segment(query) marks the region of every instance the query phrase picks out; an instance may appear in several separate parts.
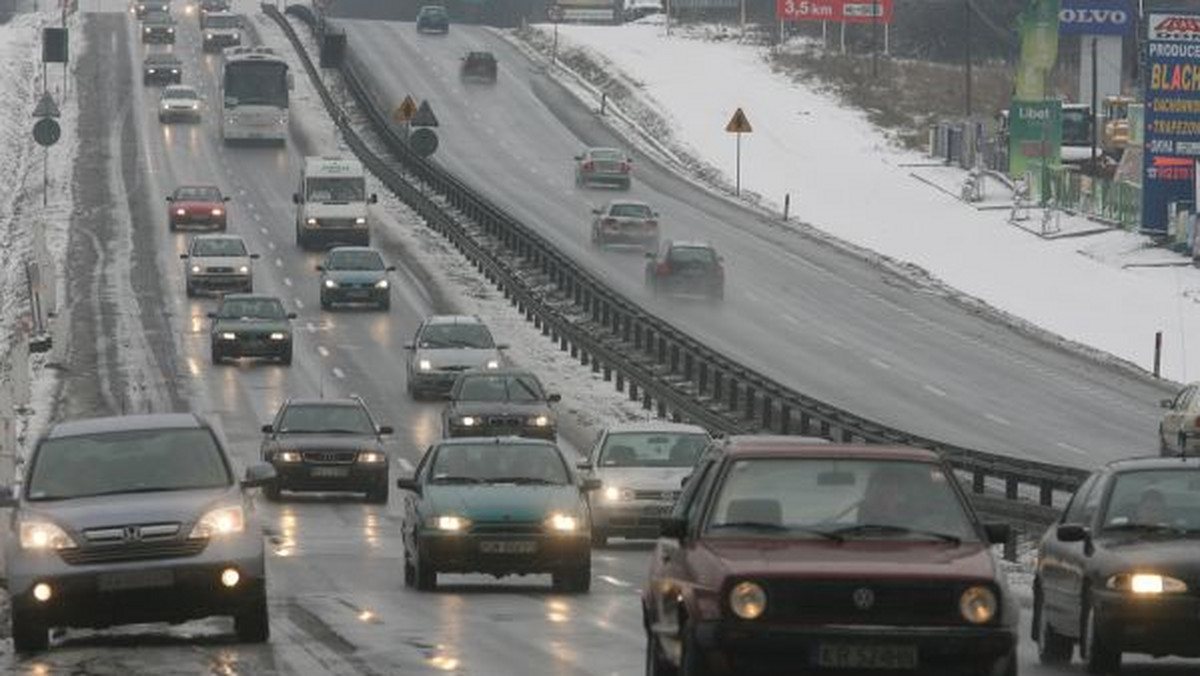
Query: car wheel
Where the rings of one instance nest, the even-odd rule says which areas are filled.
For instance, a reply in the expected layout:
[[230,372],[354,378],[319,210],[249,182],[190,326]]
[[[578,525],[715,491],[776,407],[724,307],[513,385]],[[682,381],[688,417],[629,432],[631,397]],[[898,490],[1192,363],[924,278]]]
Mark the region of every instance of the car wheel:
[[416,576],[414,566],[406,553],[405,555],[403,565],[404,584],[406,587],[413,588],[416,582]]
[[255,594],[254,598],[246,608],[234,616],[234,622],[235,632],[239,641],[249,643],[263,643],[269,639],[270,631],[268,607],[264,585]]
[[386,478],[371,489],[366,492],[366,501],[375,504],[387,504],[389,496],[389,487]]
[[424,562],[418,557],[414,563],[414,569],[415,585],[418,590],[423,591],[432,591],[436,590],[437,584],[437,571],[429,564]]
[[266,499],[271,502],[278,502],[281,498],[281,493],[282,489],[277,480],[268,484],[263,487],[263,494]]
[[591,542],[593,547],[598,548],[606,546],[608,541],[608,535],[602,530],[593,528],[591,532]]
[[43,618],[38,614],[25,609],[18,605],[14,605],[11,612],[12,636],[14,650],[19,653],[31,653],[44,650],[48,647],[49,639],[49,630]]
[[1040,592],[1035,594],[1034,609],[1034,618],[1039,661],[1045,665],[1056,665],[1070,663],[1073,651],[1073,641],[1057,632],[1049,625]]
[[679,672],[680,676],[707,676],[710,672],[695,644],[694,631],[685,623],[681,623],[681,652]]
[[1099,639],[1097,621],[1094,603],[1089,599],[1085,605],[1085,611],[1081,622],[1082,626],[1081,639],[1079,644],[1080,656],[1084,663],[1086,671],[1091,674],[1111,674],[1119,671],[1121,659],[1121,652]]
[[290,345],[280,358],[280,363],[284,365],[291,365],[293,360],[293,350]]
[[590,591],[591,571],[590,558],[587,563],[575,569],[570,569],[554,572],[552,576],[552,584],[555,591],[567,593],[586,593]]
[[662,650],[652,632],[647,628],[646,635],[645,676],[676,676],[678,670],[666,660],[662,654]]
[[221,364],[224,358],[224,354],[214,346],[211,350],[211,360],[212,364],[217,365]]

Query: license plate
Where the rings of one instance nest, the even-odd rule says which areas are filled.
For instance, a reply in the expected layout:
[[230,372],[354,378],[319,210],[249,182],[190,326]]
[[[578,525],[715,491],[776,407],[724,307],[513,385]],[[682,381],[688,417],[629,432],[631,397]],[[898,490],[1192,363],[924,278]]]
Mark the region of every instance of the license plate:
[[645,515],[654,516],[660,516],[669,514],[673,510],[673,505],[657,505],[653,506],[649,506],[642,509],[642,513]]
[[916,647],[909,645],[878,645],[838,644],[820,644],[818,665],[823,668],[846,669],[916,669],[918,661]]
[[159,570],[136,571],[105,573],[99,575],[97,584],[99,591],[116,591],[151,588],[171,587],[174,582],[173,571],[169,569],[157,569]]
[[495,554],[531,554],[536,552],[538,544],[534,541],[484,541],[480,543],[480,550],[482,553]]
[[310,475],[315,478],[344,478],[349,476],[350,472],[349,468],[343,467],[315,467],[310,470]]

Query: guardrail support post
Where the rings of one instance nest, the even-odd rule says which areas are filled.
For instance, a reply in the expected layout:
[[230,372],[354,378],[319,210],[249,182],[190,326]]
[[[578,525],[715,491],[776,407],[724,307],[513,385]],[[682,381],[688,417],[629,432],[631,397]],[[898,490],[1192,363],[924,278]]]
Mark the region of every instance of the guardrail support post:
[[764,430],[770,431],[772,423],[773,403],[772,399],[767,395],[763,395],[761,398],[762,412],[761,423]]
[[633,344],[635,349],[641,349],[643,342],[643,328],[640,323],[633,328]]
[[573,358],[577,353],[582,366],[588,366],[591,360],[588,352],[584,350],[573,347],[572,354]]
[[[657,342],[657,364],[664,364],[667,360],[667,343],[663,336],[659,335]],[[672,368],[672,372],[674,372],[675,368]]]
[[739,394],[738,389],[738,382],[735,377],[731,376],[729,379],[729,386],[728,407],[731,412],[736,413],[738,410],[738,398]]
[[811,419],[810,415],[806,412],[802,410],[800,413],[799,428],[799,433],[802,435],[810,435]]
[[657,417],[661,419],[666,418],[668,414],[667,407],[664,401],[659,400],[657,408]]
[[[606,382],[610,382],[612,379],[612,371],[611,367],[606,362],[603,366],[603,380]],[[598,364],[598,362],[594,362],[594,364]]]
[[1014,477],[1007,477],[1005,488],[1006,499],[1011,500],[1016,500],[1018,496],[1019,481]]
[[831,431],[831,427],[829,422],[825,420],[821,420],[819,423],[819,427],[820,431],[819,436],[826,439],[832,439]]
[[713,367],[713,382],[712,397],[715,402],[720,403],[723,395],[723,373],[718,369]]
[[747,384],[744,388],[745,404],[744,419],[749,420],[753,420],[755,416],[755,397],[756,393],[753,387]]
[[847,444],[852,443],[854,439],[853,433],[848,429],[842,428],[840,436],[840,441]]
[[1002,556],[1004,560],[1012,562],[1017,560],[1017,536],[1016,532],[1010,532],[1008,537],[1003,544],[1003,551]]
[[705,395],[708,387],[708,375],[709,369],[707,361],[701,361],[699,365],[698,382],[698,394],[702,396]]
[[974,493],[979,494],[984,493],[985,487],[985,475],[981,472],[976,471],[972,475],[972,489]]
[[[624,375],[620,371],[616,371],[616,378],[615,387],[618,392],[623,392],[625,383]],[[606,380],[608,380],[609,370],[606,366]]]
[[638,387],[637,383],[633,381],[629,381],[628,386],[628,395],[630,401],[638,401]]
[[559,338],[560,344],[560,351],[566,352],[569,350],[572,352],[572,356],[575,356],[574,352],[575,352],[574,348],[569,344],[567,339],[565,336],[560,334]]
[[1053,500],[1053,486],[1048,482],[1044,482],[1040,485],[1039,494],[1039,503],[1043,506],[1052,506]]
[[692,353],[685,353],[683,358],[684,366],[684,371],[683,376],[689,382],[693,380],[694,368],[694,361]]
[[789,406],[783,403],[780,408],[780,433],[784,435],[790,435],[790,416],[791,410]]
[[653,410],[653,403],[651,395],[649,391],[643,389],[642,404],[642,408],[645,410]]

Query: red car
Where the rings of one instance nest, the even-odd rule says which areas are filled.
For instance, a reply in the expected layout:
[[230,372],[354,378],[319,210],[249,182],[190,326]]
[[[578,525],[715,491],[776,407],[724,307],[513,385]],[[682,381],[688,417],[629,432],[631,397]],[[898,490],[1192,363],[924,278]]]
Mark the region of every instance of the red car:
[[227,211],[226,204],[231,198],[222,195],[220,189],[214,186],[179,186],[166,200],[168,204],[168,227],[173,231],[180,227],[197,226],[225,231],[227,225]]
[[966,675],[1015,676],[1018,607],[990,546],[1009,537],[1007,524],[983,524],[977,519],[951,470],[933,453],[922,449],[835,445],[798,437],[736,436],[710,443],[662,529],[643,596],[647,674],[818,674],[907,673],[916,676]]

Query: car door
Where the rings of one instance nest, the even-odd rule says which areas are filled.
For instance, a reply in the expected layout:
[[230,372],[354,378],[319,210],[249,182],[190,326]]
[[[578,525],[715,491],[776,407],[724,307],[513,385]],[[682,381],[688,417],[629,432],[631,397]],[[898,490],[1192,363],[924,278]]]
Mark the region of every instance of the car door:
[[414,471],[413,476],[418,486],[422,489],[420,494],[404,491],[404,516],[402,522],[402,538],[406,551],[415,552],[417,531],[424,517],[424,494],[427,489],[426,482],[430,460],[434,454],[434,447],[430,446],[426,450]]
[[1193,386],[1187,386],[1176,395],[1163,419],[1162,430],[1164,443],[1169,447],[1179,450],[1178,440],[1186,413],[1189,409],[1195,396],[1197,388]]
[[[1078,638],[1080,631],[1083,589],[1091,564],[1094,547],[1089,540],[1081,542],[1058,542],[1057,555],[1057,569],[1054,575],[1055,582],[1053,590],[1055,604],[1054,623],[1059,633]],[[1069,514],[1070,522],[1086,526],[1094,534],[1098,530],[1097,518],[1111,482],[1106,474],[1099,474],[1078,509]]]
[[1073,602],[1070,598],[1070,576],[1068,567],[1077,564],[1072,546],[1079,543],[1064,543],[1057,538],[1057,529],[1060,524],[1084,524],[1084,507],[1100,475],[1094,474],[1089,476],[1072,497],[1061,518],[1049,527],[1040,544],[1036,572],[1042,597],[1042,607],[1052,625],[1058,627],[1069,625]]

